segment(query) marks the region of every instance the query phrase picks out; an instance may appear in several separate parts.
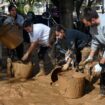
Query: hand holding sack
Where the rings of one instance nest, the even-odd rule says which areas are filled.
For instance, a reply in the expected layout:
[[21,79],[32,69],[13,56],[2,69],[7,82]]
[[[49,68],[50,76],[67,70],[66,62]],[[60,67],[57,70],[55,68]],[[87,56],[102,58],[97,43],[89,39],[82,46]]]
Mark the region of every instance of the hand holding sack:
[[82,66],[80,67],[84,66],[88,63],[89,63],[93,61],[93,57],[89,56],[88,57],[85,61],[81,61],[79,64],[79,66]]
[[83,63],[85,64],[93,61],[93,57],[89,56],[88,57]]
[[70,64],[72,60],[71,58],[68,58],[67,62],[63,65],[62,70],[64,71],[68,69]]

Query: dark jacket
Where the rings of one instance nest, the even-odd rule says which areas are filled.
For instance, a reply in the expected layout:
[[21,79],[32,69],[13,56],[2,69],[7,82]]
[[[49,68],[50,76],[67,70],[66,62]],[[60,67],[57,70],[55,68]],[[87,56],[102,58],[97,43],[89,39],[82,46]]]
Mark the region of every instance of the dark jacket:
[[66,40],[68,49],[71,49],[74,43],[76,45],[74,46],[78,49],[83,49],[84,47],[89,45],[91,41],[91,36],[88,34],[86,34],[77,30],[73,29],[67,29],[66,32],[65,38]]

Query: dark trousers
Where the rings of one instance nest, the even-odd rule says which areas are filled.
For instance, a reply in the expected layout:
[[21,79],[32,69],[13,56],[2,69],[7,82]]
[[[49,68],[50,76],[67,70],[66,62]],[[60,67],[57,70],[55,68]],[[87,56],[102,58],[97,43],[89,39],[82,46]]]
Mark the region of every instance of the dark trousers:
[[22,42],[16,49],[16,53],[18,58],[21,59],[23,57],[24,47]]
[[103,95],[105,95],[105,65],[100,67],[102,67],[102,69],[100,79],[100,93]]
[[16,60],[14,59],[18,60],[21,60],[22,56],[23,58],[24,48],[23,43],[22,43],[14,49],[8,49],[8,55],[11,59]]
[[81,50],[79,49],[77,49],[76,54],[76,60],[78,64],[79,64],[82,58]]
[[46,54],[49,47],[46,47],[40,46],[39,53],[38,51],[38,56],[39,60],[44,60],[45,54]]

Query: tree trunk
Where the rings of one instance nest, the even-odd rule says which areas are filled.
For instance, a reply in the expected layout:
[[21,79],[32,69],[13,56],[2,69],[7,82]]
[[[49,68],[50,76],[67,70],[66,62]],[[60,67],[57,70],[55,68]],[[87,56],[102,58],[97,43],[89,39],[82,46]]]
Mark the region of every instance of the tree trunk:
[[57,0],[52,0],[52,1],[59,9],[61,14],[60,15],[60,23],[63,25],[67,28],[72,28],[73,24],[73,19],[72,14],[73,10],[74,6],[73,8],[74,1],[72,0],[61,0],[63,1]]
[[60,16],[61,24],[62,24],[67,28],[72,28],[73,24],[73,19],[72,15],[73,9],[73,0],[68,1],[70,0],[62,0],[62,2],[60,2],[60,6],[61,18]]

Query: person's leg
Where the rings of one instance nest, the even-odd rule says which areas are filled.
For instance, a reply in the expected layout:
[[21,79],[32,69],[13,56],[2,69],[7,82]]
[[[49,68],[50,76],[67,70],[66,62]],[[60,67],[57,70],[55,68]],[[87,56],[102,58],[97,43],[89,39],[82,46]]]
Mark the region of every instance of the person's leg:
[[41,45],[38,53],[39,60],[44,60],[45,55],[48,49],[48,47],[43,47]]
[[105,64],[101,66],[102,68],[100,79],[100,94],[103,96],[105,96]]
[[45,75],[45,71],[44,62],[44,58],[47,51],[48,47],[43,47],[41,46],[38,53],[39,63],[39,69],[40,67],[39,73],[35,76],[38,77],[44,75]]
[[77,63],[79,64],[81,60],[82,57],[81,52],[79,49],[77,49],[76,54]]
[[15,49],[7,49],[8,51],[8,57],[12,59],[13,61],[16,57],[16,53]]
[[22,43],[16,48],[16,52],[18,59],[21,59],[23,57],[24,49],[23,43]]

